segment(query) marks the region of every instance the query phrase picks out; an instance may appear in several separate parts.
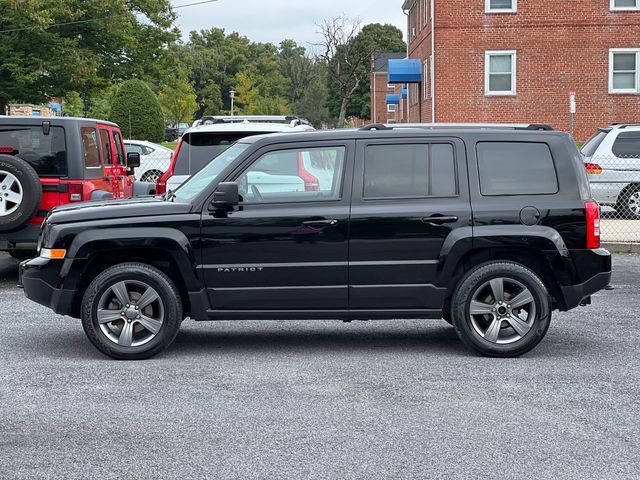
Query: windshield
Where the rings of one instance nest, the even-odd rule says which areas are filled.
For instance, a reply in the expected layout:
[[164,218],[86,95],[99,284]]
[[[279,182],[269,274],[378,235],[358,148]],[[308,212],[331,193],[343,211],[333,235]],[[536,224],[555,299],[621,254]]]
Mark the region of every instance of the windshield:
[[582,146],[581,152],[585,157],[589,157],[593,156],[604,139],[607,136],[608,132],[607,130],[599,130]]
[[250,144],[236,143],[220,154],[212,160],[203,168],[184,183],[174,192],[177,199],[187,201],[192,199],[201,192],[209,185],[216,180],[219,174],[248,148]]

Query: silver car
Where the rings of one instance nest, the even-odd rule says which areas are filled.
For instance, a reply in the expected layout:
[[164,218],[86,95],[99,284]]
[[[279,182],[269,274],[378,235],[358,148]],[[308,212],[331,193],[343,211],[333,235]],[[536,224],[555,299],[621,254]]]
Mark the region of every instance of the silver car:
[[640,219],[640,125],[626,124],[615,124],[600,129],[584,144],[581,151],[583,155],[593,197],[601,205],[614,208],[619,216],[628,219]]

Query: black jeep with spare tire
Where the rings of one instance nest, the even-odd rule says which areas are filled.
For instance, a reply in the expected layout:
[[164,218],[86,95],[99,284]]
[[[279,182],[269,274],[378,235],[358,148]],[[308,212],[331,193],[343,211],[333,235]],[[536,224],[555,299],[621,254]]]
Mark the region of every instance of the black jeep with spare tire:
[[[159,197],[61,207],[50,213],[43,226],[38,257],[21,264],[21,280],[27,297],[64,315],[80,318],[87,336],[99,350],[117,359],[142,359],[158,353],[170,345],[186,316],[198,320],[260,319],[336,319],[345,320],[441,318],[453,324],[461,340],[473,350],[488,356],[513,357],[530,351],[546,336],[554,309],[564,311],[591,303],[591,295],[610,284],[611,255],[600,247],[599,205],[592,199],[582,159],[572,138],[566,133],[490,128],[395,128],[379,125],[362,129],[249,137],[233,144],[176,190]],[[314,178],[313,189],[299,175],[301,162]]]
[[121,198],[155,193],[155,185],[135,181],[132,170],[140,164],[139,154],[126,155],[119,127],[115,124],[99,120],[64,117],[22,117],[0,116],[0,251],[7,251],[13,256],[20,259],[29,258],[35,255],[36,244],[42,221],[49,211],[58,206],[90,200],[102,200],[110,198]]

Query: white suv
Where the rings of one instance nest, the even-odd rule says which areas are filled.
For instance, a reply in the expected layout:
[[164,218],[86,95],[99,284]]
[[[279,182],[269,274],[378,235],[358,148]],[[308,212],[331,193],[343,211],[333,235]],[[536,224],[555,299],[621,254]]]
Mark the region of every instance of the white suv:
[[[205,117],[201,123],[191,128],[184,133],[179,142],[168,169],[160,178],[157,185],[157,193],[163,193],[167,190],[175,190],[192,175],[199,171],[212,160],[234,143],[243,138],[251,136],[285,132],[302,132],[315,130],[308,122],[292,117],[237,117]],[[302,180],[306,172],[300,172]],[[275,118],[279,119],[283,123],[276,123]],[[304,179],[298,183],[304,184]]]
[[640,124],[615,124],[604,128],[600,128],[582,147],[582,152],[593,196],[601,205],[613,207],[621,217],[631,219],[640,219]]

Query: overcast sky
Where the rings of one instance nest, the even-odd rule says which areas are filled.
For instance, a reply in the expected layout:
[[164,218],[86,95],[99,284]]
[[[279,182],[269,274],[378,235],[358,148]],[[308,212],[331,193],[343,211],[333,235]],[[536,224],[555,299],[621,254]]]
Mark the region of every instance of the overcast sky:
[[[225,28],[227,32],[237,31],[254,41],[278,43],[286,38],[295,40],[299,44],[305,46],[309,43],[317,43],[318,39],[316,23],[324,19],[332,18],[343,14],[350,18],[359,18],[365,23],[390,23],[397,26],[405,33],[406,27],[406,18],[401,10],[402,0],[221,0],[212,3],[177,9],[178,23],[186,40],[190,31],[216,27]],[[195,0],[171,0],[174,6],[195,3]]]

